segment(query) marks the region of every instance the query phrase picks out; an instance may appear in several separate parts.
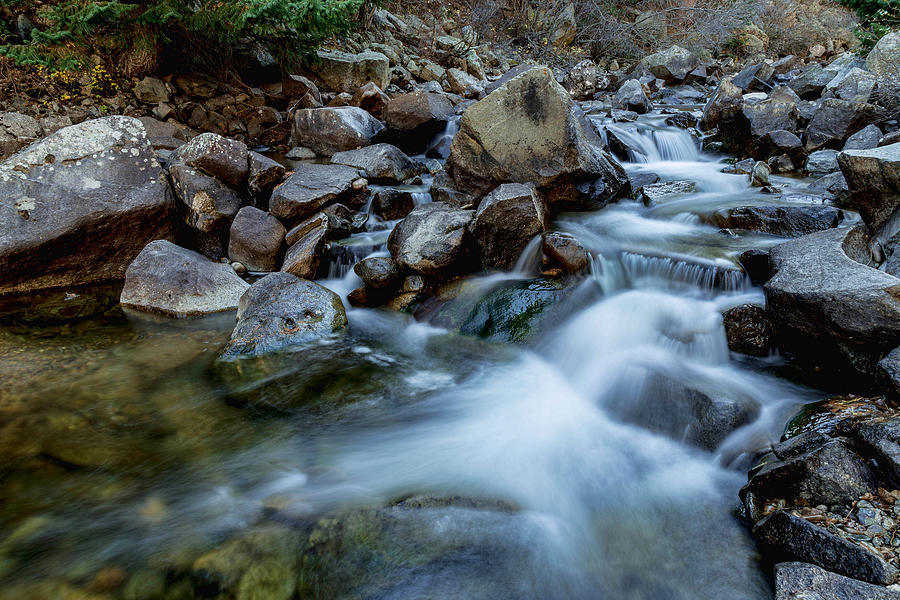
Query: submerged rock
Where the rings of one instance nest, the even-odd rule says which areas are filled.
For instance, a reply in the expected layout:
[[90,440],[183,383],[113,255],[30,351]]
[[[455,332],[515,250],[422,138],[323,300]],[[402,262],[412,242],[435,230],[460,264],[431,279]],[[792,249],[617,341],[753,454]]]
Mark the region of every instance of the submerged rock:
[[577,207],[602,204],[626,192],[630,186],[623,169],[602,148],[602,142],[579,108],[573,103],[565,89],[557,83],[548,68],[532,68],[515,77],[482,100],[467,109],[460,122],[460,130],[453,140],[446,168],[459,189],[485,195],[499,184],[507,182],[534,182],[548,202]]
[[170,218],[174,205],[168,186],[140,120],[117,116],[88,121],[62,129],[0,163],[0,279],[0,295],[122,279],[128,266],[149,241],[156,239],[171,239],[172,229]]
[[339,295],[324,287],[286,272],[277,272],[266,276],[256,282],[244,293],[239,302],[236,326],[231,336],[231,340],[222,352],[222,358],[229,359],[258,355],[278,350],[291,345],[310,341],[328,335],[345,327],[347,323],[346,314]]
[[240,278],[228,264],[214,262],[195,252],[185,249],[165,240],[152,241],[145,247],[126,271],[124,287],[120,299],[122,305],[129,308],[177,317],[195,316],[236,309],[241,296],[250,286]]

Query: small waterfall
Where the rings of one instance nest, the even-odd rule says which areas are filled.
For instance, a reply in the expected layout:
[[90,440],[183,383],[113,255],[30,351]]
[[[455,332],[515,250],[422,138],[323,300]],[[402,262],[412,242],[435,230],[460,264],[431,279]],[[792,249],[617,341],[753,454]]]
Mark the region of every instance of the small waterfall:
[[513,274],[524,276],[536,275],[540,269],[542,257],[542,245],[543,237],[539,234],[534,237],[526,246],[517,260],[512,270]]
[[627,148],[630,162],[639,163],[651,163],[663,161],[675,161],[679,162],[696,161],[700,160],[700,151],[693,137],[687,131],[676,128],[659,129],[644,127],[628,128],[608,123],[605,127],[617,137]]
[[445,130],[436,136],[429,145],[424,155],[429,158],[446,159],[449,155],[452,141],[459,129],[460,116],[455,115],[447,122]]
[[623,290],[635,288],[661,288],[665,289],[680,288],[697,289],[709,293],[716,291],[734,292],[747,290],[752,285],[744,273],[732,267],[719,265],[712,262],[706,263],[694,258],[686,259],[662,256],[651,256],[627,252],[609,256],[599,254],[591,260],[591,270],[593,277],[605,295],[610,295]]

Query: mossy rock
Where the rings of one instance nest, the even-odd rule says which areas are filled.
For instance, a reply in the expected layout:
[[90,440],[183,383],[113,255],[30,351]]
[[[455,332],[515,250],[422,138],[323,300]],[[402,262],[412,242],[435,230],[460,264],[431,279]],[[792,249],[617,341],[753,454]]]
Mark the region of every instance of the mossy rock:
[[863,397],[851,395],[831,397],[821,401],[808,404],[790,419],[786,426],[782,437],[782,441],[813,431],[831,435],[846,429],[847,425],[862,419],[882,414],[887,409],[884,397]]

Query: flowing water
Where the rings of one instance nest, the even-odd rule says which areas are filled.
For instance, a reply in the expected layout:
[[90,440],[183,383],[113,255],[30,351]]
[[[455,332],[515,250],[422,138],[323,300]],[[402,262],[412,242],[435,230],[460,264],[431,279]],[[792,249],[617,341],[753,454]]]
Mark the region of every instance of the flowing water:
[[[62,314],[95,315],[80,320],[28,323],[16,312],[0,328],[4,381],[0,391],[0,598],[180,598],[220,596],[258,598],[346,598],[766,599],[773,596],[745,527],[733,514],[753,454],[779,438],[784,424],[799,405],[823,395],[775,376],[781,359],[737,359],[728,352],[721,313],[733,305],[762,302],[762,295],[734,265],[741,250],[777,243],[776,237],[718,231],[702,218],[720,207],[774,202],[701,152],[688,132],[660,126],[660,117],[650,115],[620,134],[636,149],[626,169],[696,182],[695,191],[665,198],[652,207],[627,200],[594,213],[562,215],[555,225],[577,235],[594,253],[590,276],[566,291],[566,299],[543,312],[541,328],[522,345],[467,337],[399,313],[351,308],[347,333],[247,364],[216,364],[215,357],[233,325],[233,316],[163,323],[129,315],[89,292],[45,299]],[[755,407],[754,420],[708,449],[689,442],[689,418],[677,413],[685,389]],[[368,254],[383,254],[390,223],[347,239],[326,285],[344,296],[359,283],[349,265]],[[491,293],[532,280],[540,250],[532,243],[513,272],[477,278],[456,302],[474,304]],[[217,570],[235,570],[211,587],[197,573]],[[254,578],[248,565],[265,563],[281,576]],[[251,532],[269,541],[254,547]],[[778,181],[802,191],[803,182]]]

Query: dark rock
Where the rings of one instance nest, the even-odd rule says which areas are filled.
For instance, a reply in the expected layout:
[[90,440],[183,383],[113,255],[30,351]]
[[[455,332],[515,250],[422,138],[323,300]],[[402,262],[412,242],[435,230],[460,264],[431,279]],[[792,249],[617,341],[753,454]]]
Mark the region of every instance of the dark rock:
[[[842,152],[838,156],[838,163],[845,178],[851,194],[851,202],[865,222],[874,232],[884,227],[900,205],[900,143],[868,150],[854,150]],[[892,228],[888,235],[895,233]]]
[[837,150],[819,150],[809,154],[805,165],[805,169],[809,174],[816,175],[828,174],[839,170],[837,159]]
[[282,79],[282,94],[291,100],[294,106],[298,108],[320,108],[323,104],[321,94],[317,86],[307,78],[300,75],[288,75]]
[[851,134],[878,120],[881,111],[876,105],[856,103],[849,101],[831,98],[823,100],[819,105],[811,120],[807,126],[805,136],[805,149],[810,152],[823,148],[840,149]]
[[231,224],[228,251],[228,255],[231,260],[242,264],[251,271],[273,271],[278,270],[280,254],[286,231],[278,219],[254,207],[244,207],[238,213]]
[[375,117],[380,118],[383,113],[384,106],[390,101],[390,97],[385,94],[374,82],[369,82],[358,89],[354,94],[350,101],[350,105],[361,108]]
[[881,130],[875,125],[868,125],[849,137],[843,147],[843,151],[854,150],[867,150],[877,148],[883,136]]
[[876,374],[882,385],[887,389],[889,394],[895,399],[900,398],[900,349],[895,348],[877,364]]
[[775,565],[775,600],[900,600],[900,594],[880,586],[873,585],[832,573],[814,565],[800,562],[786,562]]
[[713,223],[718,227],[730,229],[740,229],[762,232],[785,237],[797,237],[838,226],[843,217],[842,211],[834,206],[798,205],[796,206],[747,206],[720,210],[712,215]]
[[146,246],[127,269],[120,301],[124,307],[176,317],[194,316],[236,309],[241,296],[250,287],[234,271],[230,265],[214,262],[195,252],[185,249],[165,240],[155,240]]
[[596,206],[628,192],[628,181],[623,169],[602,148],[602,142],[578,107],[572,102],[564,88],[557,84],[549,69],[539,68],[529,70],[508,82],[487,97],[468,108],[460,122],[460,130],[453,140],[450,155],[446,162],[448,172],[456,182],[456,188],[484,195],[504,182],[535,183],[548,204],[559,203],[561,207]]
[[785,427],[782,439],[786,440],[800,436],[810,432],[817,432],[830,437],[836,437],[847,434],[855,429],[856,423],[862,420],[882,415],[885,406],[883,397],[870,398],[853,395],[840,395],[830,397],[820,401],[806,404],[789,420]]
[[765,134],[759,144],[761,149],[765,155],[772,155],[785,154],[793,160],[798,159],[803,155],[803,145],[801,140],[795,133],[785,130],[776,130]]
[[392,259],[388,257],[371,257],[363,260],[354,265],[354,272],[361,278],[367,289],[380,290],[393,288],[399,285],[401,281],[401,276],[399,268],[396,262]]
[[824,192],[832,196],[835,202],[841,206],[850,207],[851,195],[844,175],[840,172],[836,172],[824,176],[811,183],[808,189],[812,192]]
[[385,189],[377,191],[374,197],[372,207],[373,212],[384,220],[389,221],[401,219],[408,215],[411,210],[413,210],[415,204],[411,192],[394,189]]
[[748,65],[733,77],[733,83],[745,92],[754,91],[766,91],[772,87],[767,83],[773,73],[773,68],[763,63],[754,63]]
[[452,103],[445,95],[420,91],[398,96],[389,101],[384,108],[383,117],[388,129],[389,140],[409,153],[417,153],[423,151],[436,135],[445,130],[449,121],[455,116],[455,110]]
[[529,242],[546,229],[547,217],[546,205],[533,185],[517,184],[503,184],[487,195],[479,204],[472,228],[474,237],[478,246],[483,267],[507,270],[512,268]]
[[471,210],[462,210],[443,203],[431,203],[418,206],[402,221],[393,230],[388,241],[388,247],[392,256],[403,269],[424,275],[451,274],[462,273],[473,270],[477,263],[474,241],[468,228],[476,213]]
[[277,162],[256,152],[249,152],[249,170],[248,187],[253,194],[259,196],[270,193],[283,179],[285,174],[285,168]]
[[560,268],[564,273],[575,274],[583,272],[589,265],[589,256],[586,250],[574,236],[561,232],[550,232],[543,235],[542,246],[542,253],[547,258],[549,265],[553,268]]
[[645,92],[640,82],[635,79],[629,79],[624,82],[615,95],[614,100],[617,105],[622,108],[640,114],[648,113],[652,108],[650,101]]
[[739,110],[743,103],[743,92],[741,88],[735,85],[732,77],[725,77],[719,84],[715,92],[706,103],[699,124],[700,130],[709,131],[718,127],[724,114],[729,118]]
[[877,555],[806,520],[782,510],[778,510],[759,522],[753,529],[753,534],[763,549],[763,553],[768,559],[776,562],[789,561],[799,561],[814,564],[830,571],[859,580],[882,585],[889,585],[896,579],[897,571]]
[[191,227],[205,233],[212,233],[226,230],[241,207],[243,201],[234,190],[217,180],[183,164],[173,164],[168,168],[169,177],[176,196],[181,202],[185,223]]
[[273,191],[270,201],[270,212],[279,219],[295,222],[309,217],[326,205],[336,202],[344,202],[354,194],[353,183],[359,176],[356,169],[341,165],[304,164],[297,165],[292,175]]
[[[854,436],[860,444],[863,453],[874,458],[879,466],[880,472],[893,489],[900,485],[900,419],[893,418],[885,421],[875,420],[861,423],[857,426]],[[891,368],[892,376],[896,373],[895,369]],[[887,359],[897,360],[896,355]]]
[[304,280],[286,272],[278,272],[267,275],[253,284],[240,299],[237,315],[237,324],[231,336],[231,340],[223,351],[222,358],[229,359],[258,355],[278,350],[290,345],[306,342],[323,337],[344,328],[347,323],[346,314],[340,297],[330,290],[310,281]]
[[769,263],[769,252],[763,250],[751,249],[742,253],[739,258],[739,262],[753,283],[757,285],[764,283],[772,276],[772,270]]
[[291,140],[293,144],[307,147],[320,155],[330,156],[335,153],[364,147],[372,144],[377,136],[384,132],[384,125],[359,107],[345,106],[295,110],[292,115]]
[[170,94],[164,82],[156,78],[150,77],[145,77],[135,85],[133,90],[136,98],[142,102],[150,104],[156,104],[169,102],[170,98]]
[[0,295],[122,279],[128,266],[150,240],[172,238],[171,217],[174,205],[167,183],[140,122],[129,117],[107,117],[64,128],[0,163],[0,283]]
[[246,183],[249,172],[248,151],[246,145],[241,142],[228,139],[213,133],[204,133],[194,137],[191,141],[174,151],[170,159],[171,165],[180,163],[199,170],[234,187],[241,187]]
[[370,181],[392,184],[402,182],[419,174],[421,170],[411,159],[398,148],[390,144],[377,144],[360,149],[336,153],[331,158],[331,163],[351,166],[363,170]]
[[328,232],[326,226],[320,225],[311,229],[298,238],[287,250],[281,270],[306,279],[316,279],[326,275],[327,262],[325,260],[327,248],[326,244]]
[[322,227],[326,229],[326,239],[331,240],[342,239],[350,236],[352,226],[346,217],[350,215],[337,214],[344,211],[331,211],[336,207],[341,207],[349,211],[342,205],[338,204],[331,206],[302,222],[286,233],[285,241],[290,247],[312,230]]
[[768,356],[771,350],[771,342],[767,316],[764,308],[756,305],[746,304],[728,310],[723,314],[723,319],[728,345],[732,351],[748,355],[763,357]]
[[805,100],[812,100],[817,99],[824,89],[828,82],[833,79],[834,73],[825,69],[817,63],[812,63],[798,76],[791,80],[788,85],[799,97]]

